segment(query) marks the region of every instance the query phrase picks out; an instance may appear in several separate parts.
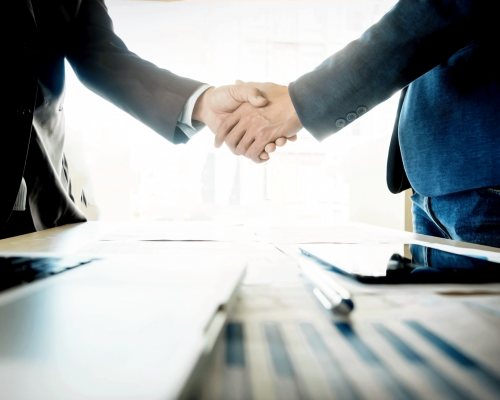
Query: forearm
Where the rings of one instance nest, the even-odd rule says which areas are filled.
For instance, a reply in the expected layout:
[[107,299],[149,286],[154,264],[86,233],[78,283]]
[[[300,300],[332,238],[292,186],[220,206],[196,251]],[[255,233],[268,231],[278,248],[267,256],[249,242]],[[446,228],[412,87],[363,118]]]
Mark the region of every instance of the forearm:
[[290,84],[289,91],[293,104],[304,127],[318,139],[321,140],[341,129],[365,112],[370,110],[416,79],[447,59],[471,40],[475,31],[475,20],[482,9],[472,10],[472,1],[443,1],[401,1],[376,24],[369,29],[358,39],[323,62],[319,67]]
[[114,32],[111,20],[102,1],[94,0],[83,0],[78,17],[73,21],[69,30],[67,49],[67,57],[79,79],[90,89],[136,118],[172,142],[184,142],[188,140],[177,127],[178,118],[190,96],[200,87],[202,83],[176,75],[142,59],[128,50],[126,46]]

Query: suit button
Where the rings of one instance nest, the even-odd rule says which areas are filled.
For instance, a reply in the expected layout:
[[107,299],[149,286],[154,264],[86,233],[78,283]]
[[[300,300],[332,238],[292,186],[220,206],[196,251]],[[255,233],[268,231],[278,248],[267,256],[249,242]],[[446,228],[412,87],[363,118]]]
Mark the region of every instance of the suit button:
[[339,120],[338,118],[335,124],[337,126],[335,127],[342,128],[346,126],[346,120],[341,118]]
[[36,48],[34,44],[31,42],[25,42],[23,45],[23,50],[30,53],[34,53],[36,52]]
[[19,106],[21,107],[17,108],[16,112],[20,115],[24,117],[30,117],[32,113],[32,110],[29,108],[25,106]]
[[367,112],[367,108],[363,106],[362,106],[358,108],[357,111],[356,110],[358,116],[360,116],[366,113]]
[[347,121],[351,122],[355,120],[357,118],[357,114],[353,112],[349,113],[348,113],[346,117]]

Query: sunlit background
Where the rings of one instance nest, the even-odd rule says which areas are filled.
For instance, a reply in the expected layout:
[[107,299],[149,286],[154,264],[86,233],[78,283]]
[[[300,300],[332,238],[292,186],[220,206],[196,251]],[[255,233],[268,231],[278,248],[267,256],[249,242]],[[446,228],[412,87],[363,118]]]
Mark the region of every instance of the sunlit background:
[[[66,151],[73,181],[73,195],[90,219],[109,220],[147,220],[218,221],[251,224],[285,224],[289,223],[326,224],[360,221],[401,228],[404,217],[404,197],[390,195],[385,183],[385,163],[397,105],[395,96],[337,134],[320,143],[304,130],[300,132],[298,141],[278,150],[267,163],[257,165],[242,157],[235,157],[226,147],[214,149],[214,135],[206,128],[185,145],[173,145],[131,117],[83,87],[67,64],[67,92],[65,105],[67,129]],[[232,83],[236,79],[252,81],[270,81],[285,85],[317,66],[326,58],[360,36],[362,32],[380,19],[396,2],[389,1],[272,2],[164,2],[108,1],[107,5],[117,33],[131,50],[143,58],[177,74],[215,85]],[[81,199],[83,187],[89,207],[83,206]]]

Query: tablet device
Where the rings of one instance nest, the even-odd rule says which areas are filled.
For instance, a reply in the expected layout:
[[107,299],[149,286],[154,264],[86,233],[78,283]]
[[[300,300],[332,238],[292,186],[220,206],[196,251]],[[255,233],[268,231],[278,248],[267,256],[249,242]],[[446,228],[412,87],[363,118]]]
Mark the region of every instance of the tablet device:
[[348,276],[364,283],[475,283],[500,282],[500,264],[480,258],[456,254],[429,247],[413,244],[310,244],[299,246],[302,253],[320,262],[329,269]]

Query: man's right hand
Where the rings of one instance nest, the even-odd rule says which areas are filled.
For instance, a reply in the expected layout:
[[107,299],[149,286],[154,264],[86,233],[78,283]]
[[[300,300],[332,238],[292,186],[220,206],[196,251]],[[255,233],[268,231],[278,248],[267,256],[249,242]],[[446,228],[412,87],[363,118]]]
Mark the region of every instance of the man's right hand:
[[256,107],[264,107],[268,102],[257,88],[246,86],[227,85],[215,88],[213,87],[206,90],[198,99],[193,111],[192,119],[203,122],[215,133],[219,127],[224,121],[230,115],[244,103],[248,102]]
[[225,142],[234,154],[244,155],[257,163],[264,161],[265,154],[275,150],[277,145],[284,143],[288,140],[294,141],[302,126],[291,100],[287,87],[270,83],[258,83],[237,81],[237,87],[258,88],[268,101],[264,107],[256,107],[249,103],[244,104],[235,112],[225,119],[224,123],[219,125],[214,146],[219,147]]
[[[232,121],[231,117],[243,104],[247,103],[253,107],[260,108],[267,105],[268,101],[259,89],[248,84],[239,84],[235,85],[229,85],[212,88],[207,89],[198,99],[193,111],[192,119],[203,122],[215,133],[219,131]],[[276,151],[276,146],[280,147],[286,144],[287,138],[278,138],[275,143],[269,143],[260,154],[259,162],[263,162],[269,160],[269,153]],[[233,151],[234,154],[239,155],[239,154]],[[289,139],[294,140],[294,138]]]

